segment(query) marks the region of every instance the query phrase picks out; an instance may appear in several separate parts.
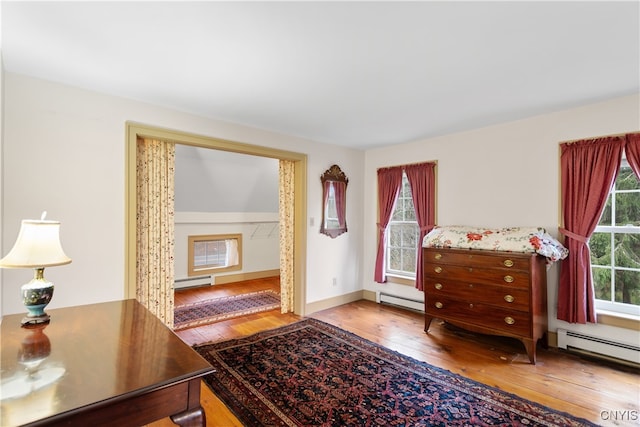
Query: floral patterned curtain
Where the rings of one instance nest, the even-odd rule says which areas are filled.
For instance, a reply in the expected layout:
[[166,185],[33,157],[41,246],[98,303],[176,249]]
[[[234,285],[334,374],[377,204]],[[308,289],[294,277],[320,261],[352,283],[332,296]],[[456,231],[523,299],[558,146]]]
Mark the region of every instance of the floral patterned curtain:
[[280,248],[280,272],[281,294],[281,313],[294,312],[294,204],[294,162],[289,160],[279,160],[279,216]]
[[163,141],[143,138],[138,138],[137,144],[136,167],[137,202],[136,213],[136,264],[137,274],[136,299],[168,326],[173,328],[174,312],[174,294],[173,290],[174,274],[174,206],[175,144]]

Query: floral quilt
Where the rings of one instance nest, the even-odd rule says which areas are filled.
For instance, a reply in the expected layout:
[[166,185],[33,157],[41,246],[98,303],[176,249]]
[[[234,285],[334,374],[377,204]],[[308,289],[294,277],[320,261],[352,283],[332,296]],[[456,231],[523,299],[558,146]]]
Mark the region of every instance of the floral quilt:
[[464,226],[437,226],[423,238],[423,247],[458,248],[518,252],[534,252],[546,257],[551,262],[557,261],[566,258],[568,251],[562,244],[546,232],[545,228],[535,227],[519,227],[497,228],[493,229]]

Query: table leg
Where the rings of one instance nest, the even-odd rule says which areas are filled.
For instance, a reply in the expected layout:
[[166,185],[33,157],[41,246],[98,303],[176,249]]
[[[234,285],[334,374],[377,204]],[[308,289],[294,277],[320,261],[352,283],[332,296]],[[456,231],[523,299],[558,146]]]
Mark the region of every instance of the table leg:
[[197,407],[199,408],[194,408],[179,414],[173,415],[170,417],[173,422],[178,425],[182,427],[206,427],[206,416],[204,411],[202,407]]
[[187,410],[177,414],[172,415],[170,418],[176,424],[182,427],[206,427],[206,415],[200,403],[201,378],[197,378],[189,381],[189,388],[188,405]]

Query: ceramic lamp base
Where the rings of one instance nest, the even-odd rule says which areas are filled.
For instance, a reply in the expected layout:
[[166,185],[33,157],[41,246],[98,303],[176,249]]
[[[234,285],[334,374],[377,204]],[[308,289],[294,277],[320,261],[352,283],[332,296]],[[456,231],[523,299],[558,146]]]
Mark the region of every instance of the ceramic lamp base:
[[30,282],[22,286],[21,290],[23,302],[28,311],[28,315],[21,320],[22,325],[46,323],[50,321],[50,316],[44,312],[44,308],[49,304],[53,296],[54,289],[54,285],[43,277],[43,269],[36,269],[36,275]]

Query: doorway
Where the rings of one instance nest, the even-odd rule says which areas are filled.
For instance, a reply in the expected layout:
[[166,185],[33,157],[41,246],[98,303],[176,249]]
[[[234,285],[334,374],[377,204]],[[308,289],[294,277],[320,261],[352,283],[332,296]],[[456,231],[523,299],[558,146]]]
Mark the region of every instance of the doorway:
[[136,274],[136,168],[136,146],[138,138],[150,138],[193,146],[291,161],[294,166],[294,191],[293,206],[294,224],[293,231],[294,237],[293,241],[294,263],[293,267],[294,313],[300,315],[304,315],[305,305],[306,226],[306,192],[307,158],[305,154],[298,153],[226,140],[207,137],[133,123],[127,123],[126,180],[126,198],[125,203],[126,215],[125,228],[126,234],[125,257],[125,294],[127,298],[135,298],[137,281]]

